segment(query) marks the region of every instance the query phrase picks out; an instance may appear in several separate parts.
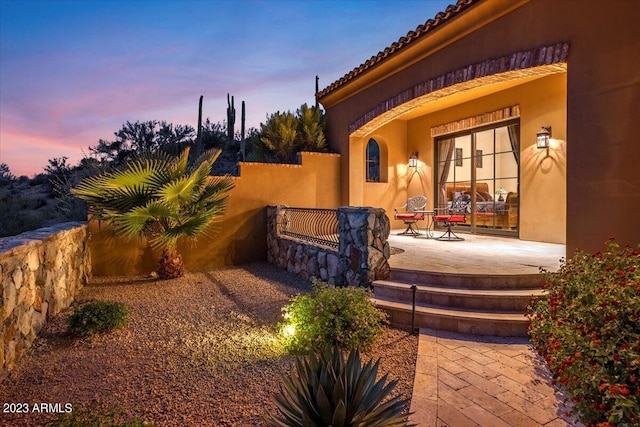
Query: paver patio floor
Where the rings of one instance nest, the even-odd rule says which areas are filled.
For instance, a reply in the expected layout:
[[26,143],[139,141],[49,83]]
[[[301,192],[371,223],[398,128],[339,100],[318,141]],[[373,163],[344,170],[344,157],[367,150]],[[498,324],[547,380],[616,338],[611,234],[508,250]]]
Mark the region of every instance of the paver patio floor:
[[551,374],[526,338],[516,338],[473,336],[421,328],[411,410],[414,414],[409,420],[421,427],[509,427],[548,427],[581,426],[566,415],[568,410],[562,403],[563,397],[555,392],[551,384]]

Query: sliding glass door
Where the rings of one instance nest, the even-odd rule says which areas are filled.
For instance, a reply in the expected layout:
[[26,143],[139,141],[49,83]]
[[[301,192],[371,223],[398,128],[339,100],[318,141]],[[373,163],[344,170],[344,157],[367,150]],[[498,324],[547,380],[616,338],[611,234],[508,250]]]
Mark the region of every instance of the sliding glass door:
[[450,208],[454,201],[456,206],[463,206],[467,214],[467,221],[460,226],[477,233],[518,235],[519,201],[519,122],[514,121],[468,131],[441,138],[436,140],[436,206],[443,211]]

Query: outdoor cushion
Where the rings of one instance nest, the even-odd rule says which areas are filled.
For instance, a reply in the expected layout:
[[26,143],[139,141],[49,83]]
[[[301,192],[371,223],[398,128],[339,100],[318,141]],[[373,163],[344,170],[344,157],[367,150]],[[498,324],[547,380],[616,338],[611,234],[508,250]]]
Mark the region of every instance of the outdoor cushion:
[[404,214],[396,214],[396,218],[399,219],[408,219],[423,220],[424,218],[424,214],[422,213],[416,214],[410,213],[406,213]]
[[434,221],[439,221],[458,222],[464,222],[465,220],[465,216],[463,215],[438,215],[434,216]]

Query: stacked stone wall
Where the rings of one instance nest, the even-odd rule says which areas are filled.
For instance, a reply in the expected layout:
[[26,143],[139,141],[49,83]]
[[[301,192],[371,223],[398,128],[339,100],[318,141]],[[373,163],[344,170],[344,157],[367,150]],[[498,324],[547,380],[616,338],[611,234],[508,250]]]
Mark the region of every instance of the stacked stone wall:
[[390,254],[390,247],[387,240],[390,232],[390,222],[383,209],[364,207],[342,207],[337,210],[339,233],[339,249],[336,250],[281,234],[282,209],[286,206],[267,206],[267,261],[308,280],[314,277],[333,285],[346,286],[369,286],[372,281],[389,278],[390,272],[388,261]]
[[390,246],[388,242],[388,237],[390,233],[390,222],[384,210],[380,208],[364,207],[343,207],[338,210],[340,270],[342,274],[342,283],[351,286],[368,286],[375,280],[383,280],[390,277],[390,268],[388,262],[390,255]]
[[70,305],[78,292],[89,280],[91,273],[88,230],[86,224],[74,222],[62,224],[0,239],[0,277],[3,295],[0,313],[2,319],[0,349],[0,379],[6,375],[30,346],[45,323],[48,316],[56,314]]

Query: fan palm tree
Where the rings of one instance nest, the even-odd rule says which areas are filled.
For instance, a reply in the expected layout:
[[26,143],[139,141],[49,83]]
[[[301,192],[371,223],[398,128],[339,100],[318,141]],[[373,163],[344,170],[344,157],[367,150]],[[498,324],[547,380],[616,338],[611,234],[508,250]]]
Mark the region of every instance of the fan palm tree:
[[188,165],[189,147],[180,154],[176,157],[160,152],[141,154],[129,161],[124,168],[84,179],[72,190],[75,195],[89,203],[91,219],[109,222],[117,233],[126,237],[145,236],[154,248],[163,248],[163,253],[158,266],[160,278],[167,279],[184,275],[184,264],[177,250],[178,238],[183,237],[193,240],[212,231],[212,222],[224,213],[229,191],[234,187],[229,177],[210,177],[209,173],[221,150],[215,149],[204,152],[192,165]]

